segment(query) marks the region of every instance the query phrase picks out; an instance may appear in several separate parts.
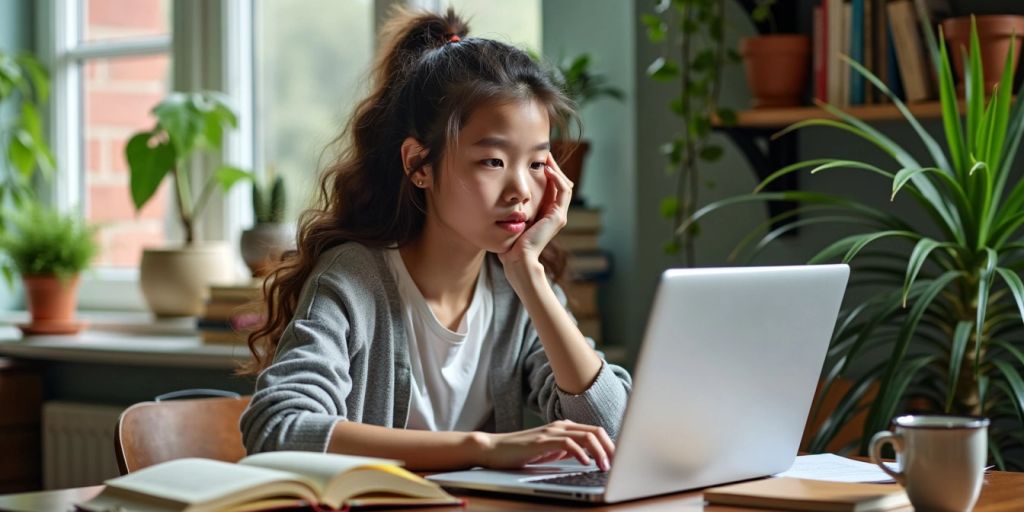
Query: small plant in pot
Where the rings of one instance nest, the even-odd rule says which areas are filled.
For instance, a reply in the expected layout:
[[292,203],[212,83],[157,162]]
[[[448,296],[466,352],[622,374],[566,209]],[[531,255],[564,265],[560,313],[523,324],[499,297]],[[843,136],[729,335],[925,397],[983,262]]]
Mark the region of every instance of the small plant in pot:
[[771,29],[771,34],[743,38],[740,42],[740,53],[743,58],[748,85],[752,92],[754,108],[772,108],[799,105],[807,83],[810,52],[810,40],[808,36],[797,34],[779,34],[771,9],[777,0],[758,0],[751,14],[752,20],[759,23],[767,21]]
[[[587,54],[582,54],[572,59],[565,61],[551,70],[551,78],[575,104],[580,111],[587,105],[603,97],[609,97],[621,101],[625,98],[622,90],[608,85],[606,77],[591,70],[591,57]],[[590,148],[590,144],[586,139],[573,140],[571,136],[556,129],[552,135],[552,153],[558,161],[560,167],[566,175],[575,185],[576,191],[580,190],[583,174],[583,161]],[[573,198],[574,203],[580,203],[583,198],[576,193]]]
[[255,223],[253,227],[243,231],[240,242],[243,259],[254,277],[262,277],[266,275],[275,262],[279,261],[284,252],[295,247],[295,230],[292,224],[284,222],[286,196],[283,178],[279,175],[274,178],[269,186],[263,186],[254,181],[252,185],[252,201]]
[[250,173],[231,166],[221,166],[207,176],[195,197],[188,165],[199,153],[214,152],[222,147],[224,130],[237,126],[236,117],[221,94],[214,92],[181,93],[175,91],[152,109],[158,123],[151,129],[134,134],[126,145],[126,156],[130,170],[130,189],[134,205],[138,211],[152,198],[165,177],[172,176],[178,216],[185,237],[184,244],[163,248],[148,248],[144,250],[140,271],[140,284],[149,308],[158,316],[178,316],[197,315],[202,312],[210,284],[228,284],[234,281],[235,270],[233,253],[226,242],[200,242],[196,240],[195,225],[212,196],[218,189],[226,193],[237,182],[251,177]]
[[9,284],[13,284],[12,269],[21,274],[26,291],[31,323],[19,326],[26,335],[41,334],[75,334],[85,325],[75,320],[79,274],[88,267],[98,250],[94,237],[95,230],[84,223],[79,216],[66,215],[33,202],[27,202],[23,209],[10,216],[11,226],[0,238],[0,248],[9,258],[2,269]]

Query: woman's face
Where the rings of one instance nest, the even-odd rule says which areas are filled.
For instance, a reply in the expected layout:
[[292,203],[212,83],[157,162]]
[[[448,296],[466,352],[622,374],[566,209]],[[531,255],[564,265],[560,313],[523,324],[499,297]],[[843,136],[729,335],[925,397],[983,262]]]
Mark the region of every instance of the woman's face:
[[544,165],[550,150],[548,114],[543,105],[533,99],[518,102],[485,104],[474,110],[460,132],[456,146],[443,160],[440,179],[433,182],[428,192],[428,222],[437,222],[453,235],[475,248],[498,253],[507,251],[531,223],[538,211],[546,184]]

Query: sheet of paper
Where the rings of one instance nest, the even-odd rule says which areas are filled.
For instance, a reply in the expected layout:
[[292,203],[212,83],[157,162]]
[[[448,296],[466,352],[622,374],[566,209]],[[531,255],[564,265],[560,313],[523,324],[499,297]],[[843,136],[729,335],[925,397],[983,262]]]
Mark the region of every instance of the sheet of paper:
[[[774,475],[778,477],[787,477],[842,482],[890,483],[895,481],[875,464],[855,460],[833,454],[815,454],[797,457],[792,467],[787,471]],[[886,465],[894,471],[899,469],[895,462],[890,462]]]

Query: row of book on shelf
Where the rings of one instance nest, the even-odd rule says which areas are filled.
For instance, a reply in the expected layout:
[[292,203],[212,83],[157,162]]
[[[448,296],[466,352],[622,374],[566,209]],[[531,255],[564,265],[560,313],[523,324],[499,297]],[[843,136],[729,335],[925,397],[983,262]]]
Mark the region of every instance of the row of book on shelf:
[[813,97],[838,106],[851,106],[889,102],[888,98],[842,59],[843,54],[864,66],[876,76],[898,97],[911,103],[935,99],[937,92],[935,71],[932,61],[928,58],[924,27],[934,28],[941,19],[949,16],[952,10],[948,0],[821,0],[814,8],[812,37]]
[[[598,288],[611,272],[611,261],[608,253],[599,248],[598,239],[601,232],[601,210],[579,206],[570,208],[566,227],[557,235],[556,240],[562,248],[567,250],[567,277],[564,281],[565,290],[572,310],[578,321],[582,333],[600,343],[602,337],[602,327],[598,310]],[[212,344],[245,344],[247,335],[261,320],[259,302],[262,292],[262,282],[257,279],[252,282],[229,286],[211,286],[204,314],[196,320],[201,341]]]

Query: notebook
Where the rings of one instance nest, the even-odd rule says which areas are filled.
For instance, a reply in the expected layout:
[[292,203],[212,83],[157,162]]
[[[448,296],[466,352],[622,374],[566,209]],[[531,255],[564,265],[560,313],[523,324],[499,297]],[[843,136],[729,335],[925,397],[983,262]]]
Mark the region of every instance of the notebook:
[[821,512],[861,512],[884,511],[896,509],[912,510],[908,497],[902,487],[892,484],[833,482],[783,477],[777,477],[712,488],[704,491],[703,496],[710,504]]

